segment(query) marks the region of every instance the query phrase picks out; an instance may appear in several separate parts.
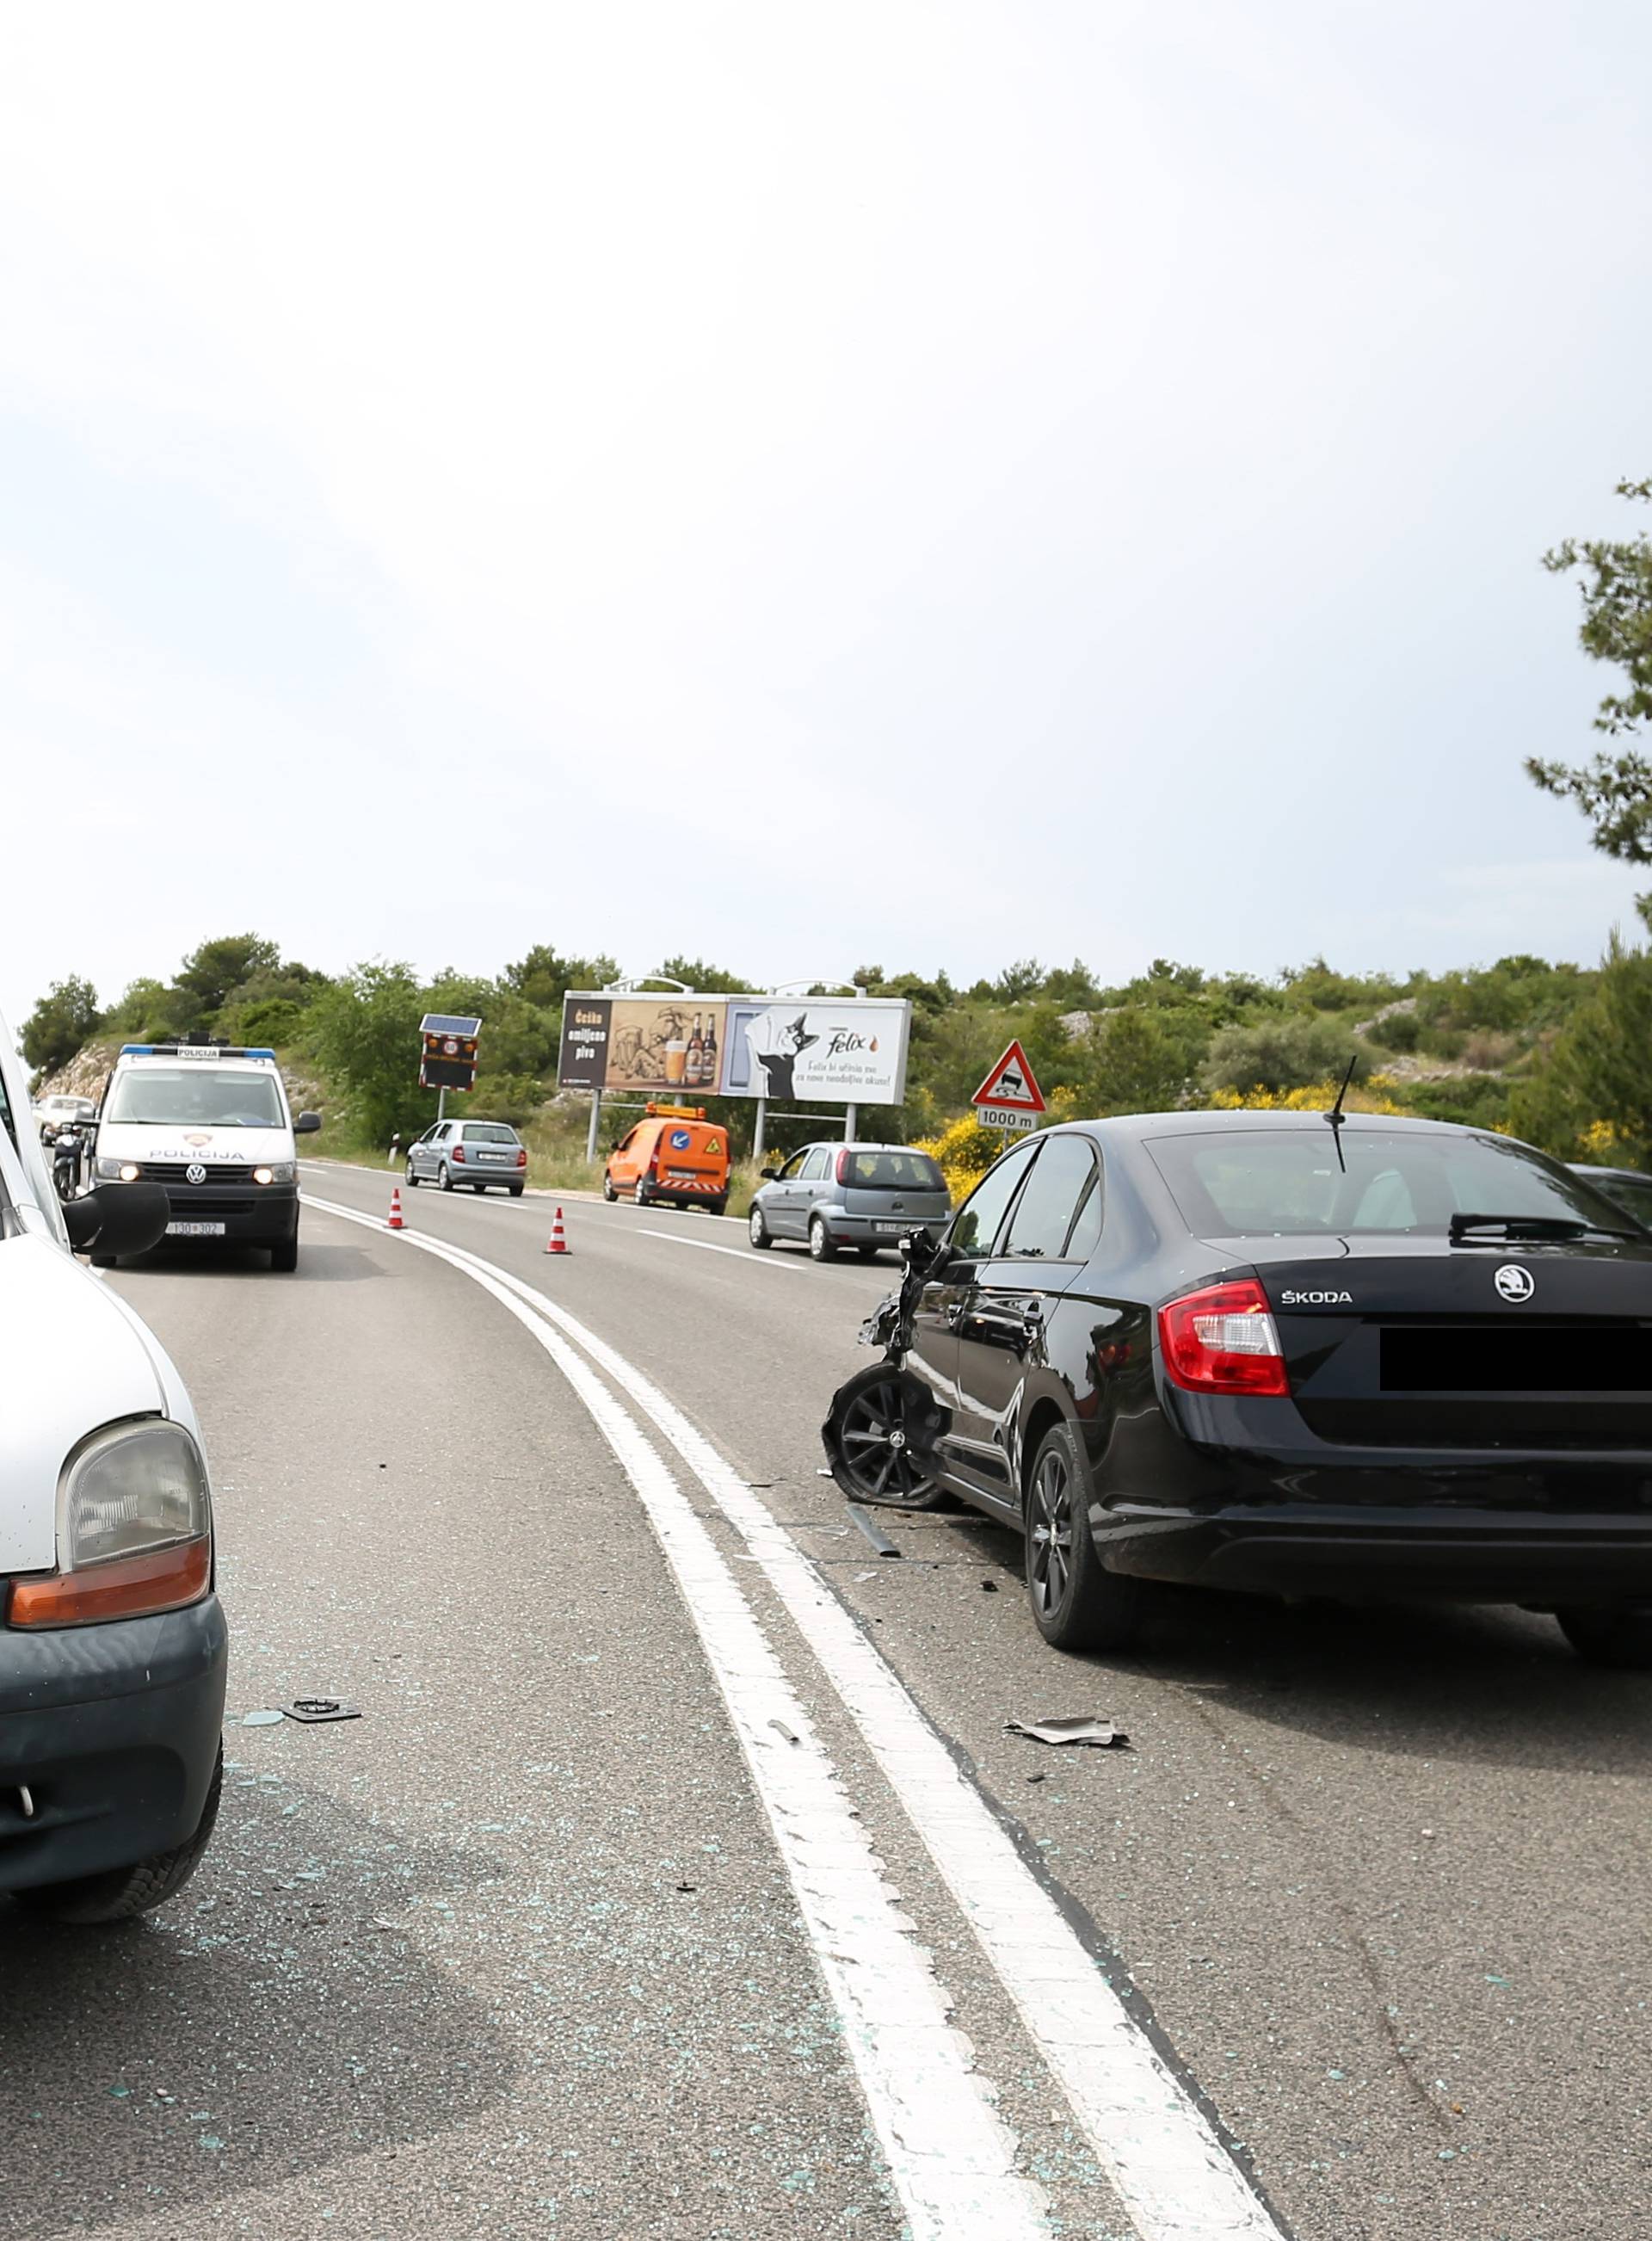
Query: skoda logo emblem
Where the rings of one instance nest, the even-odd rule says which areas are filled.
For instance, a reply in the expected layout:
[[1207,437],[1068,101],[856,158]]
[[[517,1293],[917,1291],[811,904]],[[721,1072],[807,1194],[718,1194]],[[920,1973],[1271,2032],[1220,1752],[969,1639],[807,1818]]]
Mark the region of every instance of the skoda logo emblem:
[[199,1185],[204,1183],[207,1174],[207,1170],[204,1164],[197,1162],[190,1165],[186,1170],[186,1181],[192,1185]]
[[1517,1263],[1508,1262],[1497,1267],[1494,1275],[1494,1281],[1496,1291],[1502,1299],[1511,1303],[1522,1303],[1529,1300],[1535,1290],[1535,1279],[1525,1267]]

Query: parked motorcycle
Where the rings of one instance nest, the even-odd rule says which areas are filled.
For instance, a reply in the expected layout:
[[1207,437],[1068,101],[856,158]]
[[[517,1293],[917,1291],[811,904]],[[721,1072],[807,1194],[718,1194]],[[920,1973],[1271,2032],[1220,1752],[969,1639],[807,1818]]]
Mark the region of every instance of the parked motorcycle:
[[83,1131],[72,1124],[58,1128],[51,1147],[53,1180],[59,1199],[65,1201],[79,1194],[84,1161],[84,1139]]

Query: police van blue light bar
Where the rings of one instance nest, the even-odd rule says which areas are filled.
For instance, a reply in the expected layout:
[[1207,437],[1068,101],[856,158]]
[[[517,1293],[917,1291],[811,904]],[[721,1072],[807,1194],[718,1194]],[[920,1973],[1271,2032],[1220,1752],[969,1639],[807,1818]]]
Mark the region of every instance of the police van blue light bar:
[[121,1046],[119,1055],[176,1055],[181,1053],[217,1057],[244,1058],[275,1061],[277,1054],[271,1047],[234,1047],[213,1044],[179,1044],[176,1043],[141,1044],[130,1043]]

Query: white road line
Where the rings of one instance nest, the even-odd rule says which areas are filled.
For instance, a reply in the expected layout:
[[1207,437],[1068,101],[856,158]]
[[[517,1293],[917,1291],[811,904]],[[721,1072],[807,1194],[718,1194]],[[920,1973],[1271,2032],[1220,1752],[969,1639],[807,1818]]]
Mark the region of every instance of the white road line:
[[637,1233],[684,1247],[725,1254],[755,1266],[787,1268],[800,1272],[806,1264],[799,1261],[766,1257],[756,1251],[724,1246],[712,1241],[641,1227]]
[[[402,1231],[398,1239],[446,1260],[490,1293],[551,1356],[592,1417],[631,1481],[665,1553],[728,1710],[828,1988],[845,2021],[845,2039],[914,2241],[1047,2241],[1050,2207],[1041,2188],[1016,2171],[1017,2141],[997,2113],[995,2088],[974,2068],[968,2044],[950,2023],[951,1999],[905,1917],[832,1762],[731,1570],[684,1493],[633,1418],[573,1348],[520,1301],[509,1274],[425,1234]],[[312,1207],[383,1231],[382,1221],[305,1194]]]
[[409,1238],[511,1293],[569,1336],[653,1420],[758,1560],[886,1776],[1120,2196],[1142,2241],[1281,2241],[1281,2230],[1198,2106],[1115,1994],[1053,1898],[1029,1869],[979,1792],[964,1780],[946,1746],[913,1699],[807,1558],[710,1442],[651,1381],[575,1318],[525,1282],[462,1248],[417,1236]]

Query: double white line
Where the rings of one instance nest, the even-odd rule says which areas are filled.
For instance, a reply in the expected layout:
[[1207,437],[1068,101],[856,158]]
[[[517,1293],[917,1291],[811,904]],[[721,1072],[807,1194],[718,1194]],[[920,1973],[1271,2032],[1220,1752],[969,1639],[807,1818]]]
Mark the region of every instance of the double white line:
[[896,1676],[788,1535],[689,1420],[634,1366],[540,1291],[484,1258],[421,1232],[387,1233],[377,1219],[306,1194],[307,1204],[448,1261],[494,1297],[549,1354],[600,1428],[645,1507],[725,1699],[829,1987],[845,2018],[846,2043],[915,2241],[1029,2241],[1049,2231],[1043,2190],[1018,2173],[1016,2142],[996,2115],[993,2091],[948,2021],[951,2003],[895,1900],[832,1763],[732,1573],[656,1448],[590,1365],[629,1396],[698,1482],[760,1567],[850,1716],[969,1923],[1143,2241],[1281,2241],[1281,2231],[1195,2102],[1115,1994],[1076,1932]]

